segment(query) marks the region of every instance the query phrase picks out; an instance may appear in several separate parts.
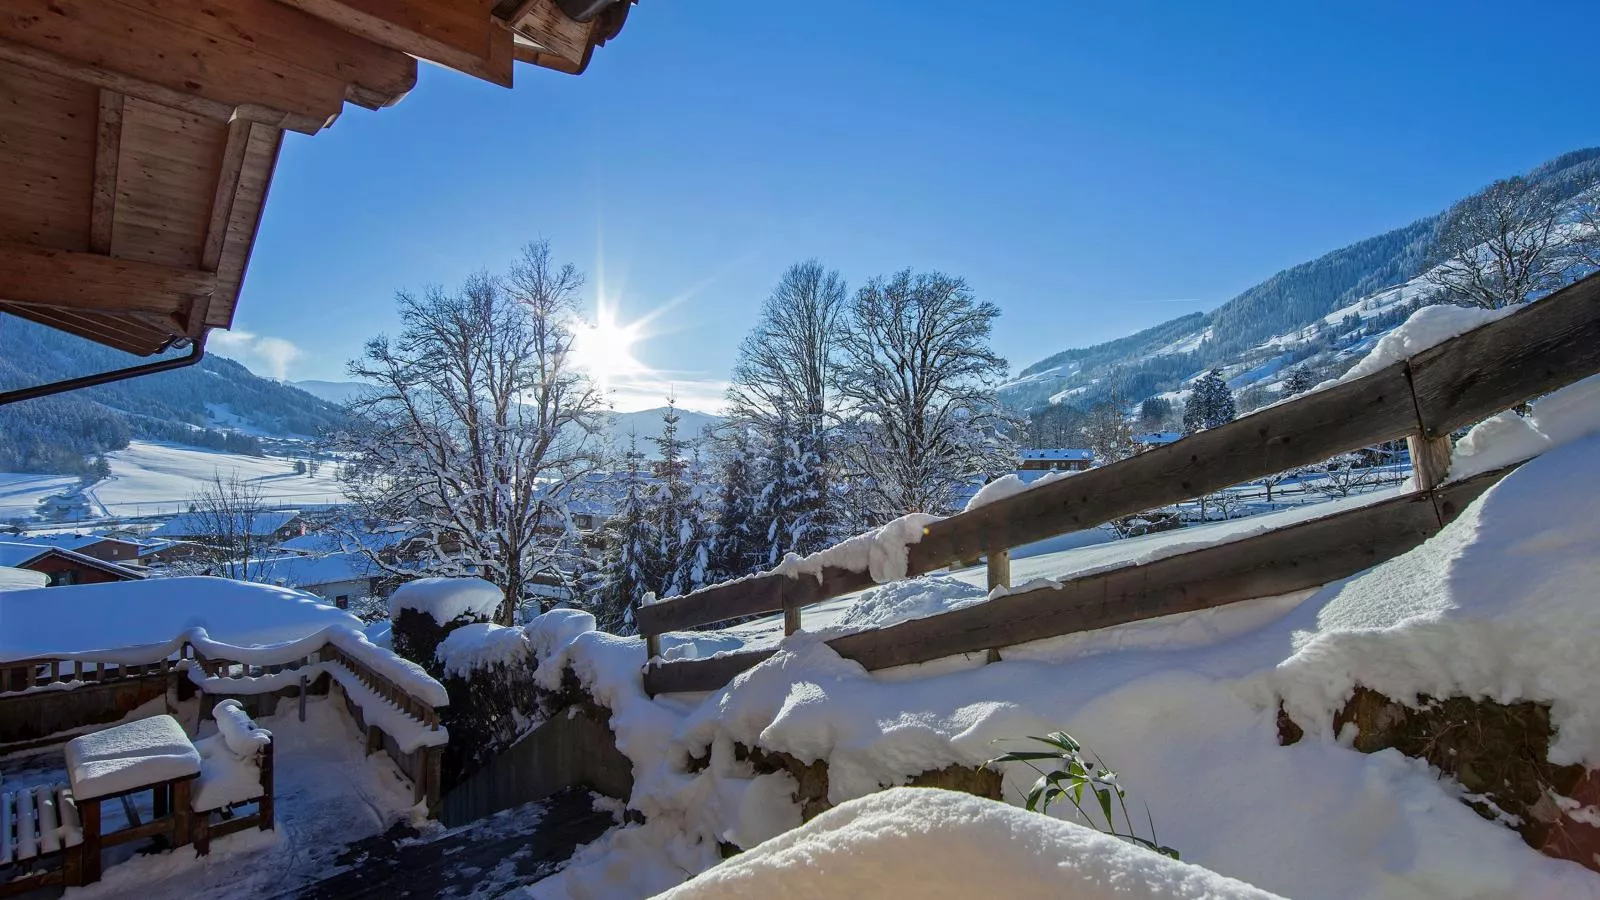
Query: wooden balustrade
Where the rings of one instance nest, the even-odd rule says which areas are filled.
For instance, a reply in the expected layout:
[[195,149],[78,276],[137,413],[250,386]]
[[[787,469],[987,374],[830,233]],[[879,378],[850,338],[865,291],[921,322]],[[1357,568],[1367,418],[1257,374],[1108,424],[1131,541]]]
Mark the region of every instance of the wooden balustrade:
[[[1436,529],[1454,513],[1445,508],[1461,490],[1435,491],[1448,464],[1448,435],[1455,429],[1600,372],[1600,277],[1598,273],[1483,327],[1468,332],[1373,373],[1263,409],[1229,423],[1120,461],[1039,486],[928,525],[918,541],[907,546],[906,576],[913,577],[981,558],[988,559],[990,588],[1009,584],[1009,552],[1020,546],[1172,504],[1385,441],[1408,438],[1418,495],[1432,504]],[[647,689],[654,692],[714,689],[771,653],[758,650],[706,660],[658,661],[661,634],[747,616],[783,612],[785,634],[800,630],[803,608],[873,586],[869,573],[825,566],[818,577],[765,573],[712,586],[636,610],[635,620],[648,648]],[[919,620],[915,630],[901,626],[835,640],[847,648],[865,646],[875,635],[955,627],[954,612]],[[985,637],[990,654],[1024,633],[992,632]],[[983,617],[993,603],[958,611],[962,622]],[[1396,553],[1405,542],[1396,538],[1383,552]],[[1321,551],[1339,555],[1331,544]]]

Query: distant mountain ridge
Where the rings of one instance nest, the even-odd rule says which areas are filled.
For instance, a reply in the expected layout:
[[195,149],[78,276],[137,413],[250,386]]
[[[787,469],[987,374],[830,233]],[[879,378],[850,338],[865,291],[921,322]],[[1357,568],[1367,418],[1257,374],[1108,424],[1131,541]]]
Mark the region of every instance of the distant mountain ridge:
[[[146,438],[243,453],[260,453],[262,436],[314,437],[344,422],[342,410],[300,389],[256,375],[237,362],[212,354],[190,367],[0,407],[0,471],[86,473],[94,455],[126,447],[130,438]],[[0,389],[11,389],[121,368],[149,361],[11,316],[0,316]]]
[[[1339,353],[1368,339],[1378,317],[1394,318],[1400,304],[1432,293],[1419,279],[1433,262],[1445,213],[1441,212],[1280,271],[1208,313],[1193,313],[1115,340],[1089,347],[1063,350],[1024,368],[999,390],[1006,405],[1023,412],[1066,402],[1081,408],[1110,398],[1134,405],[1145,397],[1181,391],[1186,381],[1211,368],[1224,368],[1238,387],[1251,386],[1276,371],[1317,357],[1319,365],[1332,362],[1317,355],[1328,352]],[[1557,202],[1569,201],[1600,183],[1600,147],[1566,153],[1530,171],[1526,177],[1537,182]],[[1359,310],[1355,327],[1273,343],[1274,339],[1298,333],[1340,310]],[[1263,377],[1242,379],[1249,372]]]
[[[659,407],[653,409],[607,413],[606,442],[611,452],[620,453],[627,450],[630,436],[636,439],[639,451],[647,456],[654,456],[656,451],[653,441],[660,436],[663,425],[662,415],[667,408]],[[367,386],[361,382],[304,380],[289,382],[293,386],[331,402],[346,403]],[[706,428],[713,428],[722,422],[722,418],[711,414],[679,408],[679,436],[685,439],[696,439]]]

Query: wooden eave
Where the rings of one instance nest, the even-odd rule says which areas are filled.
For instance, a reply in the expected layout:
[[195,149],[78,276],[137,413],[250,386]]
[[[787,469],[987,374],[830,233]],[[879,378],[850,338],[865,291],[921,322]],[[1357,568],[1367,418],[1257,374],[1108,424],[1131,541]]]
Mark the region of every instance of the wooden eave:
[[[517,58],[567,73],[582,71],[595,47],[616,34],[629,0],[598,7],[591,0],[356,0],[6,0],[0,7],[0,310],[133,353],[146,356],[231,324],[285,129],[314,134],[334,122],[346,102],[377,110],[399,101],[416,85],[418,57],[509,87]],[[563,2],[587,18],[580,22],[563,11]]]

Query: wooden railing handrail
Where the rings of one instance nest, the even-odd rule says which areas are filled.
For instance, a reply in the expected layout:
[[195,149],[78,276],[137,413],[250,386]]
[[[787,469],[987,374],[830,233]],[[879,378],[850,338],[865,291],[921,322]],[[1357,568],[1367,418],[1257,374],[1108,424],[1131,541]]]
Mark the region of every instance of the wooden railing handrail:
[[[99,683],[157,674],[164,675],[172,671],[174,654],[180,660],[189,659],[209,678],[236,678],[255,677],[254,670],[266,675],[272,670],[297,669],[322,661],[332,661],[350,670],[360,682],[410,716],[438,730],[440,721],[439,711],[422,698],[418,697],[331,641],[307,649],[278,663],[249,664],[206,653],[187,640],[183,640],[177,651],[157,660],[132,663],[106,660],[85,661],[68,657],[40,657],[0,662],[0,695],[56,683],[68,684],[74,682]],[[63,670],[63,663],[71,663],[70,675]],[[234,675],[233,666],[241,666],[241,674]]]
[[[1446,341],[1374,373],[1263,409],[1227,424],[1111,464],[1042,485],[929,525],[918,543],[908,545],[906,575],[911,578],[982,556],[994,557],[1019,546],[1185,500],[1362,447],[1408,436],[1437,440],[1466,424],[1600,372],[1600,275],[1596,273],[1499,320]],[[785,611],[796,621],[800,608],[873,586],[869,573],[828,567],[819,578],[766,573],[716,585],[638,609],[634,618],[654,657],[659,634],[745,616]]]

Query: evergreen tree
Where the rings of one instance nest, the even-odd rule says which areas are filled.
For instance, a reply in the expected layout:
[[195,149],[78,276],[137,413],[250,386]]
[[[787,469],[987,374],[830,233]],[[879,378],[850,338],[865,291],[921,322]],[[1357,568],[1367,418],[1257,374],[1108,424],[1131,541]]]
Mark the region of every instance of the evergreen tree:
[[1183,416],[1184,432],[1190,434],[1213,428],[1233,420],[1237,415],[1234,398],[1219,369],[1214,369],[1195,381]]
[[624,485],[620,503],[605,528],[605,555],[601,565],[601,581],[593,608],[600,629],[620,634],[632,632],[633,613],[651,587],[651,565],[652,533],[646,501],[647,485],[641,469],[641,459],[636,440],[630,440],[630,448],[625,457]]
[[791,479],[796,469],[792,461],[797,452],[793,422],[786,406],[782,407],[774,417],[765,436],[761,463],[757,471],[757,487],[752,513],[754,544],[753,569],[765,569],[776,565],[790,549],[790,538],[793,530],[794,488]]
[[1285,396],[1293,396],[1304,393],[1313,386],[1312,378],[1308,371],[1302,367],[1294,370],[1290,373],[1284,384],[1283,392]]
[[658,595],[662,597],[679,596],[703,584],[708,565],[705,556],[706,531],[703,516],[689,480],[689,462],[685,457],[687,447],[678,435],[679,416],[670,397],[663,415],[662,433],[655,439],[660,459],[655,463],[657,480],[649,496],[654,529],[654,584],[659,586]]
[[751,451],[751,429],[747,423],[734,423],[723,443],[719,467],[718,490],[715,513],[715,531],[709,559],[708,584],[742,576],[752,571],[757,545],[753,515],[756,497],[755,464]]

